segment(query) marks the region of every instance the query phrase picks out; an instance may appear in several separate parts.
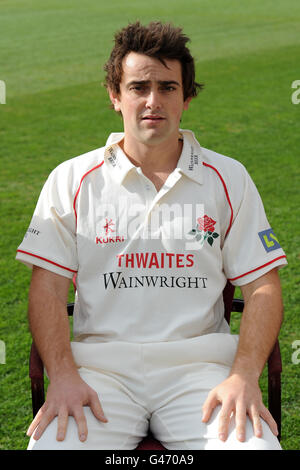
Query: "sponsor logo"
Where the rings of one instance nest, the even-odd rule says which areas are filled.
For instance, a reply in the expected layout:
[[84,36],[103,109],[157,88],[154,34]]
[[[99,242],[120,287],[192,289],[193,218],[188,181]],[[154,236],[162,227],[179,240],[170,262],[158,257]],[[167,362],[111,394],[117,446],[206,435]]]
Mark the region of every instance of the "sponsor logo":
[[109,161],[113,167],[116,167],[117,163],[116,165],[116,155],[114,151],[113,147],[109,147],[107,150],[110,155],[108,158]]
[[36,235],[36,236],[40,235],[41,232],[38,230],[32,227],[29,227],[25,235],[26,238],[28,234]]
[[265,249],[267,253],[268,252],[281,248],[281,247],[278,240],[275,235],[272,229],[271,228],[266,230],[265,230],[258,233],[258,234]]
[[207,288],[207,277],[185,276],[176,276],[154,275],[130,276],[125,277],[121,272],[110,272],[103,274],[103,278],[105,289],[111,288],[115,289],[124,288],[152,287],[157,288],[197,288],[195,289],[203,288]]
[[199,158],[197,154],[194,154],[194,148],[195,147],[191,146],[191,151],[190,160],[188,168],[191,171],[193,171],[195,165],[199,165]]
[[125,240],[123,236],[119,236],[113,237],[109,236],[105,237],[98,237],[96,236],[95,244],[106,244],[111,243],[124,242],[124,240]]
[[111,236],[110,233],[113,233],[117,231],[113,228],[116,224],[110,219],[106,218],[105,220],[105,224],[103,228],[105,232],[105,236],[96,236],[95,243],[100,245],[112,243],[124,242],[125,240],[124,236]]
[[[187,288],[206,289],[208,278],[200,276],[187,275],[187,270],[194,266],[194,255],[190,254],[161,252],[142,252],[138,253],[122,253],[117,256],[117,264],[118,268],[125,269],[124,273],[120,270],[104,273],[102,274],[103,278],[104,288],[106,289],[135,288]],[[173,269],[183,268],[183,275],[168,275],[168,270],[172,270],[170,274],[173,274]],[[145,270],[151,270],[151,273],[141,274]],[[158,274],[152,274],[154,270],[158,270]],[[134,270],[139,270],[137,274],[131,272]]]
[[109,219],[106,219],[106,223],[103,228],[104,228],[106,236],[109,232],[115,232],[115,230],[111,227],[115,225],[113,221],[111,220],[113,219],[107,220]]
[[146,268],[150,269],[155,268],[159,269],[172,268],[179,268],[192,267],[194,264],[194,255],[192,254],[171,253],[165,252],[158,253],[154,252],[151,253],[147,252],[141,253],[131,253],[121,254],[117,255],[118,263],[118,267],[133,268]]
[[203,246],[206,240],[210,246],[212,246],[214,242],[215,239],[219,237],[219,233],[215,232],[215,227],[216,221],[206,215],[204,215],[204,216],[197,219],[197,223],[196,227],[192,229],[189,233],[189,234],[194,236],[196,241],[198,241],[201,246]]

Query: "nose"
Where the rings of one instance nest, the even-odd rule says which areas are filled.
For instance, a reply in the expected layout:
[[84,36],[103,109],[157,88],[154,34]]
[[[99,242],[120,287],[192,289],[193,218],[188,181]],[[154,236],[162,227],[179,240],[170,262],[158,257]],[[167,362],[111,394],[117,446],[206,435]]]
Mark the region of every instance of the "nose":
[[162,108],[161,107],[161,105],[159,93],[157,90],[153,90],[152,88],[147,96],[147,100],[146,105],[147,108],[153,110]]

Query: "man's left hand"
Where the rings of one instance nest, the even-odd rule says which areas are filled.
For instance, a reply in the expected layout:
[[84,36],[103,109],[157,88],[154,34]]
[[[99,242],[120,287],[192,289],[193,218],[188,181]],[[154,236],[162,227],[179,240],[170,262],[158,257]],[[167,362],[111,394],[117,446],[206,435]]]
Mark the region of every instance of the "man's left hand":
[[238,440],[242,442],[245,441],[246,423],[247,415],[251,419],[255,437],[262,437],[262,429],[261,418],[265,420],[274,434],[278,435],[277,425],[269,411],[263,404],[260,388],[256,380],[250,380],[238,374],[233,374],[211,391],[208,396],[203,406],[203,411],[202,422],[208,422],[214,409],[217,405],[221,405],[219,417],[218,430],[219,438],[225,442],[228,436],[228,430],[232,412],[235,416],[236,428],[236,435]]

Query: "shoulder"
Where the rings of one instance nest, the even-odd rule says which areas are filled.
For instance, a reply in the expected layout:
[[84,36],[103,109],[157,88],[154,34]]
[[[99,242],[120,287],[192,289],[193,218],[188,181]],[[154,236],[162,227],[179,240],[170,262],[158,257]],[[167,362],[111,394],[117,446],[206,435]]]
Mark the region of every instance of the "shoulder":
[[247,175],[247,171],[244,165],[237,160],[228,156],[223,155],[212,150],[201,147],[203,159],[203,165],[208,168],[210,168],[221,175],[225,178],[229,180],[233,179],[237,176]]
[[54,184],[57,189],[64,188],[72,193],[76,190],[86,176],[102,166],[104,159],[104,155],[105,147],[101,147],[65,161],[58,165],[50,174],[48,178],[48,182]]
[[72,174],[76,178],[80,178],[87,172],[91,170],[99,165],[103,162],[104,156],[105,147],[101,147],[88,152],[83,154],[76,157],[71,158],[65,161],[60,164],[54,169],[52,173],[61,174],[59,173],[68,174]]
[[219,187],[223,190],[228,200],[234,211],[239,208],[249,188],[256,188],[246,168],[242,163],[235,159],[202,147],[203,167],[204,167],[205,179],[212,181]]

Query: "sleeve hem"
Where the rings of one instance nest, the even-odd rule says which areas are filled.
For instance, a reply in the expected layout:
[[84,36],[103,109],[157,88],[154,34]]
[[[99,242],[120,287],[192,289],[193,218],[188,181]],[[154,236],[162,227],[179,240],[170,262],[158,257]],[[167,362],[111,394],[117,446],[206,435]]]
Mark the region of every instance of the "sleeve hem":
[[266,273],[275,267],[281,267],[287,264],[286,255],[282,255],[264,264],[249,271],[238,276],[231,278],[227,279],[234,285],[239,286],[245,284],[254,280]]
[[65,276],[71,278],[77,273],[77,270],[67,267],[46,258],[26,251],[18,249],[16,259],[22,262],[28,266],[28,267],[32,268],[32,265],[36,265],[49,270]]

